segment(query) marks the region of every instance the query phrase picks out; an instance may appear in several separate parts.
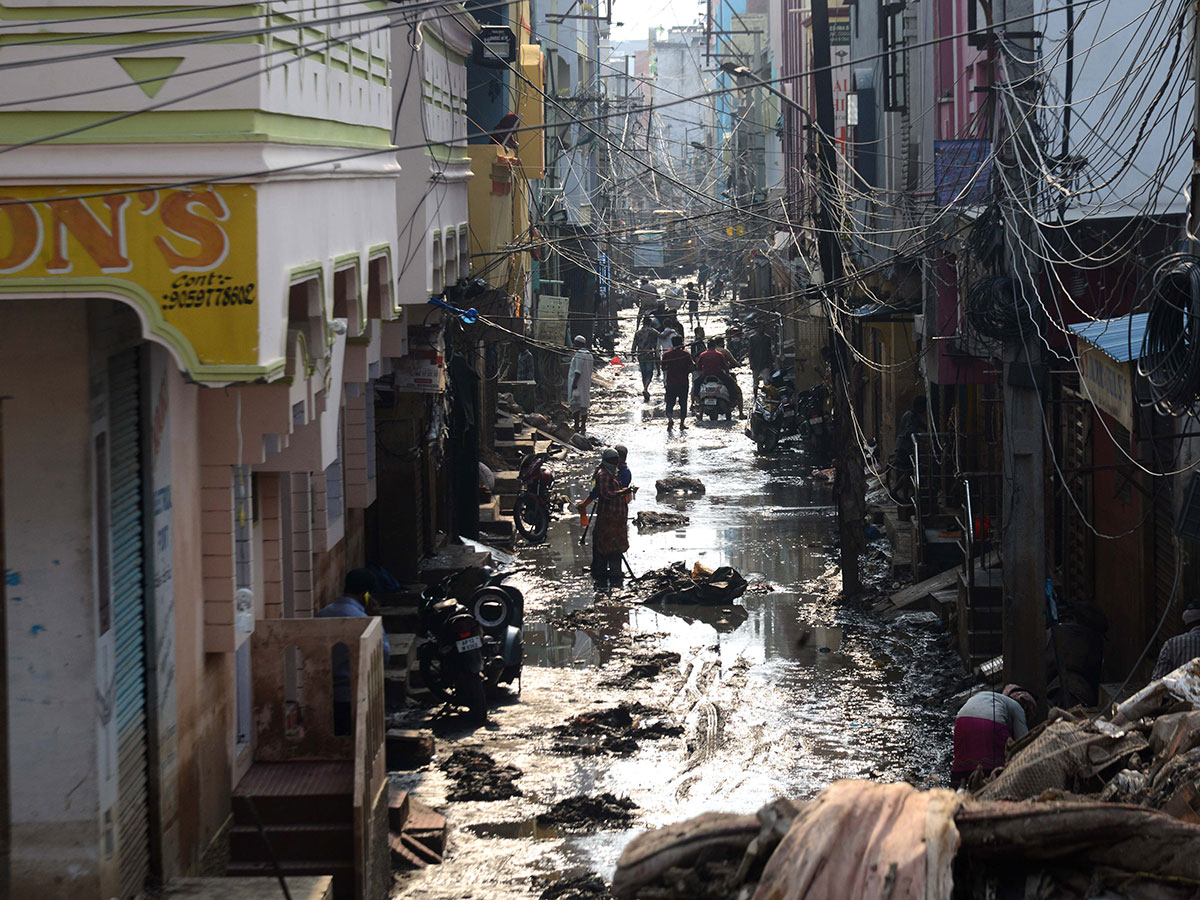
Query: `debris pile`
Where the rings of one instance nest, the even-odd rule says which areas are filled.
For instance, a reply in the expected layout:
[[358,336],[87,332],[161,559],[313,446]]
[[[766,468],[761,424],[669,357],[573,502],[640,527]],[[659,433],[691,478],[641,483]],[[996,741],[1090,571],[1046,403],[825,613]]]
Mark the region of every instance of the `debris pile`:
[[514,781],[524,773],[513,765],[500,765],[489,755],[480,751],[459,748],[440,767],[455,784],[446,796],[449,801],[496,801],[524,795]]
[[563,873],[557,877],[540,876],[535,878],[535,889],[543,884],[547,885],[539,895],[539,900],[609,900],[612,896],[602,878],[593,872],[582,871]]
[[637,513],[633,522],[640,532],[645,532],[662,529],[670,529],[682,527],[688,525],[690,521],[688,516],[678,513],[670,512],[648,511],[643,510]]
[[648,572],[638,579],[640,585],[650,590],[644,602],[651,603],[660,602],[710,604],[730,604],[746,590],[747,580],[734,568],[725,565],[712,571],[697,562],[689,571],[685,563],[676,561],[668,566]]
[[657,495],[671,494],[694,495],[704,495],[706,488],[700,479],[689,477],[676,476],[659,479],[655,482]]
[[590,829],[597,827],[627,828],[635,818],[632,811],[639,807],[627,797],[617,797],[607,791],[595,796],[580,795],[567,798],[556,803],[547,811],[537,816],[537,824],[542,827],[554,827],[565,830]]
[[635,687],[637,682],[644,680],[658,677],[665,668],[678,666],[681,659],[680,654],[672,651],[659,651],[653,653],[640,655],[636,657],[625,674],[616,679],[602,682],[602,686],[630,688]]
[[626,755],[636,751],[640,740],[682,736],[683,727],[669,722],[663,715],[663,711],[633,702],[577,716],[552,730],[559,736],[553,748],[559,752],[588,756],[605,754]]
[[610,888],[616,898],[799,900],[832,897],[854,900],[883,897],[940,900],[993,896],[1082,900],[1104,896],[1126,900],[1182,900],[1200,895],[1200,661],[1196,659],[1120,704],[1110,718],[1091,720],[1073,712],[1054,710],[1049,720],[1011,747],[1008,765],[971,791],[919,790],[909,785],[839,780],[805,804],[779,799],[752,816],[712,813],[640,835],[625,846]]
[[1110,718],[1089,719],[1079,708],[1069,711],[1052,709],[1046,721],[1010,747],[1008,764],[985,782],[978,778],[970,787],[980,800],[1020,800],[1080,796],[1111,802],[1135,804],[1162,810],[1194,824],[1200,824],[1200,810],[1193,808],[1193,799],[1200,799],[1200,701],[1200,659],[1194,660],[1152,683],[1118,706]]

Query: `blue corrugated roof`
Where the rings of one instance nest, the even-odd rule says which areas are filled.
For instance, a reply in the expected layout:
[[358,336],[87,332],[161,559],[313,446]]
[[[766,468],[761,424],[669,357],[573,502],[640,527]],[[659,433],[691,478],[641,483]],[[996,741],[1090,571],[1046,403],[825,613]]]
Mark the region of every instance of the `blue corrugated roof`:
[[1128,362],[1139,358],[1149,313],[1139,313],[1108,319],[1069,325],[1068,327],[1078,336],[1104,353],[1117,362]]

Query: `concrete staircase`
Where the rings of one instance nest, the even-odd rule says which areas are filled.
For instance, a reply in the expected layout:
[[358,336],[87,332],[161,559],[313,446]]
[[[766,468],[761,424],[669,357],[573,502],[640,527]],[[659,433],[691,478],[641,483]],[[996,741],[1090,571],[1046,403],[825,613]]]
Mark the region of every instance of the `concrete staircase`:
[[352,900],[356,897],[354,847],[354,764],[349,761],[255,762],[236,787],[232,797],[233,823],[230,833],[230,861],[227,868],[228,876],[274,876],[273,855],[285,876],[333,876],[333,900]]
[[390,846],[394,868],[424,868],[429,865],[442,863],[445,850],[447,825],[446,817],[412,797],[407,791],[391,788],[389,810]]

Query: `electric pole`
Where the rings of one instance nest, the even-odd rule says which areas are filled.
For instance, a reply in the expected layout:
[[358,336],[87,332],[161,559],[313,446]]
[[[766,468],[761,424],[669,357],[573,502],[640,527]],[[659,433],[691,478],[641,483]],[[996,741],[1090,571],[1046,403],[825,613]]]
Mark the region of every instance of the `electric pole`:
[[816,104],[817,175],[818,179],[816,223],[822,283],[830,324],[829,343],[833,391],[835,444],[838,463],[835,486],[837,496],[840,560],[844,595],[849,597],[861,591],[860,555],[865,549],[865,482],[861,449],[852,422],[851,393],[854,389],[852,357],[838,322],[840,285],[843,269],[841,249],[835,229],[835,218],[831,212],[836,191],[837,168],[833,141],[834,125],[834,107],[828,5],[828,0],[812,0],[813,73]]
[[1007,235],[1008,261],[1013,284],[1015,335],[1005,340],[1003,374],[1004,415],[1003,530],[1001,546],[1003,569],[1003,645],[1005,681],[1022,685],[1036,697],[1041,711],[1046,709],[1045,645],[1046,641],[1045,459],[1043,394],[1047,368],[1042,354],[1045,319],[1039,298],[1040,264],[1032,249],[1037,243],[1038,161],[1035,114],[1041,93],[1035,73],[1037,47],[1032,28],[1034,0],[1007,0],[1002,18],[1019,21],[1019,31],[1007,33],[999,45],[1003,54],[1004,80],[996,106],[1001,126],[997,132],[1004,144],[996,162],[1004,176],[1001,209]]

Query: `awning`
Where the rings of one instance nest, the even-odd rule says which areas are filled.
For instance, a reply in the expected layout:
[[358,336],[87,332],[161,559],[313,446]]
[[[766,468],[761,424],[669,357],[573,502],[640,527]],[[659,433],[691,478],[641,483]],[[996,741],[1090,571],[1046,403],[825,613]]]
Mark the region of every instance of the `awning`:
[[1110,415],[1130,431],[1134,431],[1133,362],[1139,358],[1148,316],[1147,312],[1108,319],[1077,324],[1068,326],[1080,340],[1078,358],[1082,393],[1099,409]]
[[1069,325],[1070,330],[1087,343],[1101,351],[1116,362],[1126,363],[1139,358],[1149,313],[1139,313],[1114,318]]

